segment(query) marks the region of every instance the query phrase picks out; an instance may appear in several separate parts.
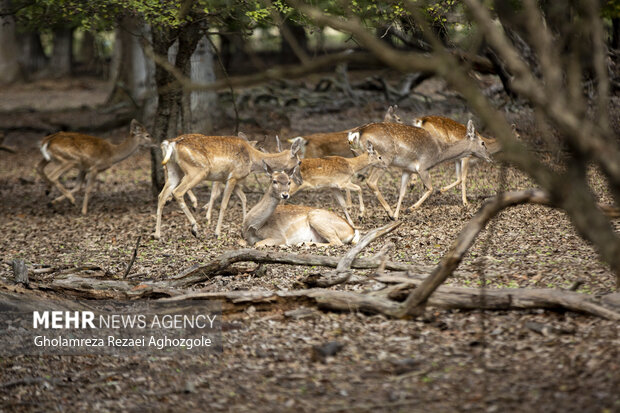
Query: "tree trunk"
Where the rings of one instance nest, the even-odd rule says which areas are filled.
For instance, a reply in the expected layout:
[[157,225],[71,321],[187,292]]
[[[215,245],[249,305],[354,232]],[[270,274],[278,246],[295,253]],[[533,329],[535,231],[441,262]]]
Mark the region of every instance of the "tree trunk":
[[22,51],[20,58],[20,63],[26,76],[37,72],[44,69],[48,63],[48,59],[44,52],[41,42],[40,33],[36,32],[30,32],[22,35],[19,40],[20,47]]
[[[183,93],[179,86],[174,86],[174,77],[165,69],[157,64],[155,71],[155,80],[157,87],[158,101],[152,133],[155,143],[160,143],[164,140],[177,135],[182,122],[182,103]],[[174,61],[174,66],[184,73],[189,73],[190,59],[202,35],[200,23],[193,23],[176,30],[168,28],[153,28],[152,32],[154,53],[160,56],[168,56],[169,60]],[[151,172],[153,193],[156,197],[163,187],[164,183],[163,169],[161,165],[162,155],[159,147],[153,147],[151,151]],[[175,41],[179,41],[175,53],[169,53]]]
[[55,77],[59,77],[71,75],[72,65],[73,28],[63,28],[54,30],[53,49],[48,68],[49,73]]
[[308,49],[308,39],[304,27],[288,19],[283,19],[283,23],[281,39],[281,63],[285,63],[300,62],[299,54],[306,54]]
[[[168,137],[169,120],[174,100],[174,92],[171,88],[166,89],[165,86],[173,81],[173,76],[165,69],[159,65],[155,66],[155,80],[157,87],[157,107],[151,135],[156,143],[160,143]],[[167,56],[169,47],[175,42],[176,34],[172,29],[166,28],[154,28],[152,33],[153,37],[153,49],[154,53],[160,56]],[[162,157],[161,151],[158,146],[151,148],[151,167],[152,189],[156,197],[163,187],[164,183],[164,176],[163,169],[161,165]]]
[[[147,60],[138,36],[143,36],[148,39],[150,34],[148,28],[141,19],[134,17],[124,17],[116,34],[116,43],[112,66],[113,89],[108,99],[109,104],[129,100],[138,107],[142,108],[153,85],[154,64],[151,60]],[[144,123],[150,122],[143,116]]]
[[612,31],[611,44],[611,48],[615,49],[619,49],[620,47],[620,18],[613,18],[612,21]]
[[79,45],[76,60],[81,64],[82,70],[88,73],[101,73],[100,67],[98,67],[98,56],[96,48],[96,42],[95,35],[90,31],[85,31]]
[[[215,92],[203,91],[193,91],[190,95],[190,110],[191,114],[189,131],[198,133],[209,134],[213,128],[213,121],[212,112],[217,104],[217,95]],[[191,78],[194,83],[211,83],[215,81],[215,77],[212,46],[207,37],[203,36],[198,43],[195,51],[191,58]]]
[[[19,58],[20,54],[17,45],[15,30],[15,20],[10,14],[6,16],[0,16],[0,44],[2,45],[0,48],[0,84],[6,84],[11,83],[19,79],[21,75],[20,71]],[[0,4],[3,10],[10,9],[10,0],[1,0]]]

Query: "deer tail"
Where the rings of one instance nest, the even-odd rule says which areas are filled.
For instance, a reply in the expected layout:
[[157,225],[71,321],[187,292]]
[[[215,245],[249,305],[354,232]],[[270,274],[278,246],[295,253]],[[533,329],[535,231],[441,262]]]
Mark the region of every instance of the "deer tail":
[[43,156],[48,162],[52,160],[52,158],[47,149],[49,144],[49,142],[44,142],[40,148],[40,150]]
[[164,157],[162,161],[162,165],[166,165],[169,161],[174,151],[175,145],[176,147],[175,142],[170,143],[166,140],[164,140],[161,145],[162,152]]

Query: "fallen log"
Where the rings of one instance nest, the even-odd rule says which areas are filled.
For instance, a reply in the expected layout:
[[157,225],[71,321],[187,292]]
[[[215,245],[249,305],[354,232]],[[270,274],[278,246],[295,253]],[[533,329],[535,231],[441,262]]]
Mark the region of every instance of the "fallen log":
[[[31,291],[20,289],[23,293],[12,292],[11,286],[0,284],[6,291],[0,291],[0,307],[4,308],[17,300],[23,306],[24,292],[28,291],[28,297],[35,297],[29,292],[37,289],[75,298],[88,299],[116,299],[123,300],[139,298],[153,298],[163,302],[204,299],[223,300],[231,305],[223,309],[226,313],[242,311],[249,305],[269,307],[275,305],[283,306],[312,305],[324,310],[339,311],[357,311],[383,314],[390,317],[400,317],[401,301],[409,292],[425,280],[402,275],[385,275],[374,277],[375,281],[397,285],[386,288],[387,293],[382,295],[378,292],[366,294],[317,288],[288,291],[235,291],[213,292],[192,292],[167,288],[168,282],[158,282],[137,284],[122,280],[99,280],[73,276],[58,280],[46,285],[30,283]],[[599,299],[589,295],[563,290],[539,289],[482,289],[444,286],[440,286],[428,300],[428,306],[445,309],[481,310],[509,310],[542,309],[557,311],[572,311],[620,321],[620,309],[613,300]],[[70,305],[73,301],[59,300]]]
[[[247,262],[315,266],[336,268],[340,261],[339,257],[324,256],[309,254],[297,254],[255,249],[240,249],[225,253],[205,265],[193,266],[173,278],[169,285],[176,288],[186,288],[207,280],[227,269],[230,265],[240,262]],[[388,260],[385,264],[385,270],[408,271],[414,274],[429,274],[433,266],[407,264]],[[351,264],[351,268],[358,269],[375,269],[382,263],[382,257],[371,257],[369,258],[355,258]]]
[[[481,289],[441,286],[428,300],[428,306],[445,309],[481,310],[510,310],[543,309],[557,311],[573,311],[592,315],[611,320],[620,320],[620,312],[605,307],[600,300],[588,295],[569,291],[545,289]],[[264,305],[289,304],[303,302],[305,306],[309,303],[322,309],[336,311],[357,311],[382,314],[392,317],[399,317],[400,303],[387,298],[365,294],[343,291],[338,291],[316,288],[311,289],[288,291],[241,291],[219,292],[193,292],[159,300],[164,302],[203,299],[212,299],[224,300],[243,308],[252,305],[260,304]],[[402,282],[402,298],[406,297],[407,289],[411,289],[422,281],[398,276]],[[381,282],[382,277],[376,279]],[[480,299],[484,294],[484,300]],[[392,276],[391,281],[396,279]]]

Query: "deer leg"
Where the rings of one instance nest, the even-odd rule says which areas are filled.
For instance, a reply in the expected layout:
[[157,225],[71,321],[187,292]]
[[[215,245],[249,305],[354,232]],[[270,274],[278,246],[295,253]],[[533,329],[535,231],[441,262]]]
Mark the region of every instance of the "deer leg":
[[210,226],[213,207],[214,203],[221,193],[221,183],[218,181],[213,181],[212,184],[209,202],[202,207],[207,209],[206,217],[207,221],[207,225]]
[[403,172],[401,176],[401,181],[399,195],[397,204],[396,209],[394,215],[394,219],[397,220],[399,216],[399,213],[404,196],[407,188],[407,184],[411,175],[410,171],[403,170]]
[[221,203],[220,212],[218,217],[218,221],[216,227],[215,233],[218,238],[220,237],[221,227],[223,222],[224,214],[228,204],[228,202],[233,191],[233,190],[237,183],[237,179],[231,178],[227,180],[223,196]]
[[244,221],[246,217],[247,207],[247,199],[243,191],[240,186],[241,185],[236,185],[234,191],[234,192],[241,202],[242,207],[243,219]]
[[338,203],[341,207],[345,215],[347,221],[351,226],[355,226],[349,214],[345,199],[344,198],[340,190],[336,188],[332,188],[332,194]]
[[358,193],[359,209],[358,219],[362,219],[364,215],[365,211],[365,207],[363,199],[362,191],[361,187],[351,182],[349,182],[345,187],[349,191],[355,191]]
[[36,168],[37,172],[46,183],[51,186],[53,184],[44,171],[46,166],[51,162],[46,160],[47,159],[42,159],[38,164]]
[[409,210],[415,210],[432,194],[433,190],[430,175],[428,171],[418,171],[419,176],[427,190],[422,196]]
[[388,215],[391,219],[395,219],[391,209],[383,197],[378,188],[377,182],[383,174],[383,170],[377,168],[373,168],[369,175],[367,180],[367,184],[371,190],[372,190],[382,206]]
[[467,205],[468,203],[466,193],[466,183],[468,171],[468,166],[470,158],[469,157],[467,158],[463,158],[461,163],[462,167],[461,174],[461,179],[462,199],[463,205]]
[[442,193],[451,189],[458,185],[462,182],[461,165],[464,160],[465,159],[460,159],[462,160],[456,160],[455,162],[456,180],[450,184],[440,189]]
[[203,170],[195,175],[190,177],[190,175],[186,175],[181,179],[180,183],[172,192],[172,194],[189,221],[190,221],[192,234],[196,237],[198,237],[198,225],[194,217],[191,213],[185,202],[184,197],[185,193],[189,190],[194,187],[203,179],[207,172],[207,170]]
[[345,190],[346,198],[346,205],[348,209],[352,208],[352,201],[351,194],[349,189],[347,189]]
[[353,238],[355,234],[355,229],[343,220],[335,218],[334,214],[324,210],[313,210],[308,215],[309,225],[314,230],[323,238],[328,241],[330,245],[343,245],[343,240],[349,240]]
[[197,198],[191,189],[187,191],[187,194],[191,204],[194,211],[197,209],[198,203]]
[[83,203],[82,208],[82,213],[84,216],[87,212],[88,198],[91,190],[94,185],[96,176],[99,172],[95,170],[90,170],[86,175],[86,187],[85,187]]
[[[59,178],[65,173],[71,169],[76,165],[72,163],[64,163],[66,164],[61,164],[56,168],[49,174],[47,176],[49,180],[64,196],[66,198],[73,204],[75,204],[75,200],[73,196],[69,190],[63,185],[59,182]],[[65,198],[61,197],[58,197],[51,202],[55,203]]]
[[[74,194],[83,188],[85,184],[85,180],[86,172],[81,170],[80,169],[77,179],[77,181],[74,187],[70,190],[69,191],[70,194]],[[63,194],[52,201],[53,203],[58,202],[67,197]]]
[[268,246],[286,245],[286,244],[285,240],[280,240],[273,238],[267,238],[257,242],[254,244],[254,248],[258,248],[266,246]]
[[181,179],[180,174],[181,173],[180,168],[174,168],[172,162],[164,167],[165,177],[165,184],[158,197],[158,201],[156,217],[156,228],[152,238],[156,239],[160,239],[161,233],[161,219],[163,211],[163,208],[172,195],[172,191],[177,187]]

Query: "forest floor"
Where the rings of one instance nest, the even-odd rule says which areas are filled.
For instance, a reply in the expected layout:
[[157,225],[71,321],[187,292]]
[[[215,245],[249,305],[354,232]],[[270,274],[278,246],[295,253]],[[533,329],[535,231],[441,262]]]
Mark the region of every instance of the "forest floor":
[[[467,311],[428,309],[426,316],[407,321],[353,312],[338,313],[315,310],[302,319],[288,316],[285,308],[259,309],[250,306],[244,312],[224,314],[223,353],[173,356],[17,356],[0,358],[0,408],[4,411],[130,411],[159,410],[360,412],[397,411],[545,411],[606,412],[620,411],[620,326],[614,322],[572,312],[526,311]],[[142,239],[131,274],[133,280],[164,280],[240,246],[241,207],[232,197],[220,239],[214,238],[200,210],[201,238],[193,238],[181,209],[172,201],[165,207],[161,241],[153,240],[156,205],[150,186],[150,160],[146,149],[100,174],[85,217],[69,202],[48,206],[52,196],[34,170],[40,157],[37,131],[12,127],[4,143],[17,149],[17,153],[0,152],[0,279],[3,285],[12,284],[11,260],[21,257],[33,268],[52,267],[53,272],[29,275],[36,283],[64,277],[67,269],[90,266],[81,276],[104,279],[121,279],[139,235]],[[579,292],[600,295],[614,291],[614,276],[589,244],[580,238],[564,213],[540,206],[524,205],[501,212],[490,230],[483,231],[459,267],[459,276],[449,279],[448,285],[497,288],[568,288],[580,281]],[[502,182],[507,191],[536,186],[522,172],[501,163],[477,163],[470,168],[468,194],[470,206],[461,206],[459,190],[433,194],[419,210],[402,214],[402,226],[369,246],[362,255],[371,256],[386,242],[394,243],[390,260],[435,266],[485,199],[496,194]],[[387,104],[379,92],[360,91],[358,106],[323,103],[282,105],[282,100],[248,101],[240,106],[241,129],[253,137],[270,129],[293,136],[311,132],[341,130],[381,118]],[[49,117],[50,110],[61,110],[66,118],[86,110],[97,116],[97,110],[75,104],[84,94],[89,106],[105,102],[105,83],[86,80],[78,82],[48,82],[45,87],[19,84],[0,93],[0,129],[27,116]],[[194,287],[196,291],[292,290],[311,269],[287,265],[268,265],[264,274],[219,275]],[[463,102],[440,82],[431,79],[416,88],[419,97],[402,100],[398,112],[405,121],[424,114],[444,114],[465,122],[469,116]],[[505,116],[518,125],[523,140],[541,147],[532,115],[526,108],[504,104]],[[362,233],[390,222],[367,186],[363,185],[368,212],[360,225]],[[317,193],[297,194],[291,202],[339,210],[329,195]],[[267,178],[252,176],[244,182],[250,208],[261,198]],[[395,205],[399,175],[391,170],[380,184],[387,201]],[[433,184],[440,188],[455,179],[453,163],[432,170]],[[345,247],[290,247],[283,250],[339,256],[349,249]],[[611,202],[604,178],[594,169],[589,172],[593,188],[602,202]],[[343,345],[341,352],[323,359],[314,357],[312,347],[335,341]],[[216,134],[234,134],[231,110],[219,117]],[[366,282],[332,287],[361,292],[382,287],[371,279]],[[408,207],[423,193],[418,178],[403,200]],[[126,127],[102,135],[118,142],[126,134]],[[207,202],[210,188],[201,185],[196,192],[200,202]],[[302,89],[315,80],[291,82]],[[556,155],[542,150],[540,156],[552,158]]]

